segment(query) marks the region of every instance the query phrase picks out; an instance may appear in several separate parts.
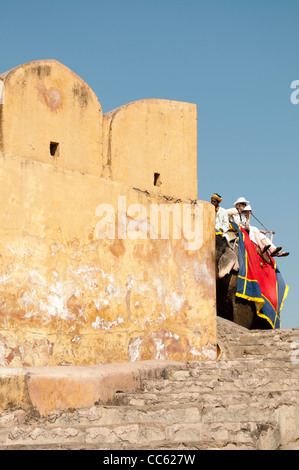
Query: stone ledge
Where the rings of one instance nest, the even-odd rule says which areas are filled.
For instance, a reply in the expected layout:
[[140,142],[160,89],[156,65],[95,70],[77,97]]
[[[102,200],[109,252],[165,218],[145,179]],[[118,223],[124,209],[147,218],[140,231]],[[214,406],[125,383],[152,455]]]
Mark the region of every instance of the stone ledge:
[[21,408],[44,416],[54,409],[67,408],[88,407],[98,403],[109,403],[116,391],[131,391],[140,388],[142,380],[153,378],[163,378],[168,368],[181,368],[184,363],[175,361],[151,360],[131,363],[108,364],[99,366],[90,366],[66,367],[60,366],[54,367],[0,368],[0,412],[9,409]]

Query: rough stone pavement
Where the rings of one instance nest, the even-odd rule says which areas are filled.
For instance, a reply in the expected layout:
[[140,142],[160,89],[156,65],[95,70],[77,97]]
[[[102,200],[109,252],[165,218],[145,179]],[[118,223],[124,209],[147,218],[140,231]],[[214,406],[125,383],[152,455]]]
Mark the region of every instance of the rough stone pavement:
[[201,449],[299,449],[299,379],[296,348],[299,344],[299,329],[251,332],[220,319],[218,323],[218,336],[219,356],[217,360],[188,363],[153,361],[85,367],[53,367],[16,369],[0,368],[0,449]]

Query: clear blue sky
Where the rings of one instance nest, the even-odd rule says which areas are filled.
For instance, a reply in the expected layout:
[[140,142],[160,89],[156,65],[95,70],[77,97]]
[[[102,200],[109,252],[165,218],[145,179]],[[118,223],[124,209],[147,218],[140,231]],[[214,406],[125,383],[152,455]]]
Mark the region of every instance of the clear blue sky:
[[299,327],[298,249],[297,244],[299,225],[297,198],[299,187],[298,169],[299,123],[299,106],[291,103],[291,82],[299,79],[299,0],[54,0],[50,2],[27,0],[2,2],[0,13],[1,17],[1,73],[23,63],[34,60],[54,58],[70,68],[87,82],[95,92],[105,112],[135,100],[147,98],[160,98],[196,103],[198,111],[198,199],[209,200],[212,192],[217,192],[223,196],[223,207],[229,208],[238,196],[245,196],[250,200],[255,214],[266,227],[277,231],[273,241],[292,254],[287,258],[277,258],[278,266],[290,290],[282,311],[282,328]]

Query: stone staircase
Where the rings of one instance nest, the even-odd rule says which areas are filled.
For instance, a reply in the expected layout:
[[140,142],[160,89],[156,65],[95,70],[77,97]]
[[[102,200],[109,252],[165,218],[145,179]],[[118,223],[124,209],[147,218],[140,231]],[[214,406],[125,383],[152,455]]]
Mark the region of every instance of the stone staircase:
[[63,408],[50,411],[44,416],[27,409],[6,409],[0,415],[0,450],[11,449],[44,449],[79,450],[83,449],[122,450],[175,450],[242,449],[273,450],[289,446],[296,448],[299,438],[299,355],[299,329],[274,331],[249,331],[218,318],[219,356],[217,360],[177,364],[166,368],[158,378],[153,375],[142,380],[135,390],[125,391],[120,388],[107,402],[95,403],[89,407]]

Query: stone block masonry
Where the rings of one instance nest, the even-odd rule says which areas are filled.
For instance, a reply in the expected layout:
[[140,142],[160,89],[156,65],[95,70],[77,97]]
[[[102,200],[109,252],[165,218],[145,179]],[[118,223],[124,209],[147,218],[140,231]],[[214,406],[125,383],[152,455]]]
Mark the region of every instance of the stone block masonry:
[[[223,341],[233,344],[230,360],[222,352],[217,360],[184,362],[158,360],[84,367],[0,367],[0,450],[84,450],[88,449],[148,451],[159,450],[252,450],[299,449],[298,365],[292,359],[292,344],[298,340],[299,330],[282,330],[250,331],[218,318],[218,331]],[[273,351],[273,341],[280,345]]]

